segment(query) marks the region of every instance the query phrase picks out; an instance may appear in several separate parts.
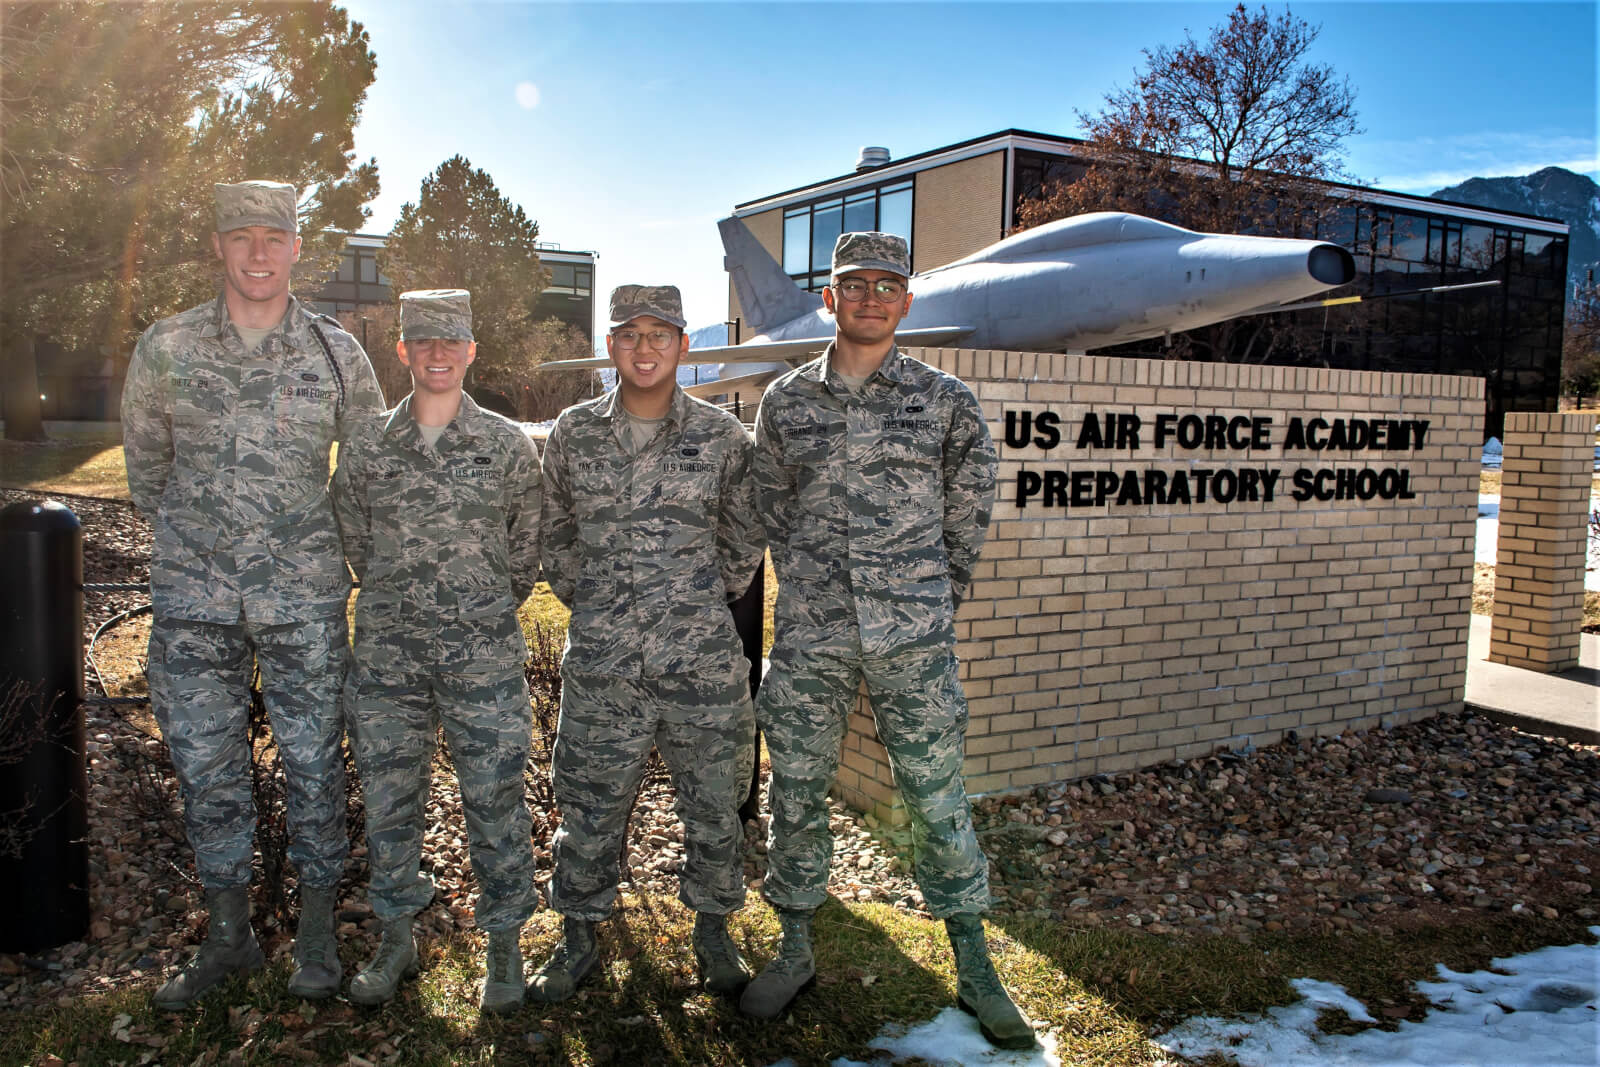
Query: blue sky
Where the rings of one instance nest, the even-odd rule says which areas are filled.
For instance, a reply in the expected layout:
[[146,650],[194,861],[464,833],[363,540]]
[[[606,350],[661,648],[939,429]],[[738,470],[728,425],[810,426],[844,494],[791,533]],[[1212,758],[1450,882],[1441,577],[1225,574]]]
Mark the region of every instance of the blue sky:
[[[715,222],[737,203],[851,171],[862,145],[884,145],[898,158],[1013,127],[1069,136],[1083,132],[1077,113],[1098,111],[1108,90],[1130,84],[1144,49],[1206,35],[1232,9],[1228,3],[899,3],[883,0],[795,3],[562,3],[345,0],[351,15],[369,29],[379,66],[355,140],[360,158],[377,157],[383,184],[366,229],[385,232],[428,173],[453,154],[463,154],[541,224],[541,239],[599,253],[597,289],[633,282],[679,284],[692,327],[720,321],[726,313],[726,283]],[[1471,176],[1516,175],[1555,164],[1600,178],[1597,144],[1596,15],[1595,3],[1341,3],[1294,4],[1291,11],[1322,29],[1310,57],[1350,78],[1364,133],[1348,142],[1347,169],[1386,190],[1426,193]]]

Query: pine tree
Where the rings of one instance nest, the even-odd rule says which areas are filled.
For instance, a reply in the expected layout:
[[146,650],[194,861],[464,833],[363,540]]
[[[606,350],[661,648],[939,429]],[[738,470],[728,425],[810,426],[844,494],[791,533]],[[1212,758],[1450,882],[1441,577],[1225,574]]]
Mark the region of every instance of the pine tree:
[[49,335],[69,348],[97,347],[124,359],[143,327],[216,292],[209,235],[213,228],[212,183],[262,178],[292,182],[302,190],[301,228],[306,242],[297,276],[316,280],[336,263],[343,231],[358,230],[378,186],[376,162],[355,163],[352,133],[377,64],[364,29],[327,0],[282,5],[151,1],[115,4],[47,0],[0,4],[0,125],[5,138],[0,157],[0,346],[4,353],[6,438],[41,439],[35,339]]
[[419,199],[405,204],[379,260],[380,270],[391,279],[396,293],[414,289],[459,288],[470,290],[478,355],[472,370],[472,382],[504,391],[530,383],[536,367],[548,357],[533,323],[537,300],[550,279],[538,256],[538,223],[501,194],[491,176],[460,155],[447,160],[422,182]]

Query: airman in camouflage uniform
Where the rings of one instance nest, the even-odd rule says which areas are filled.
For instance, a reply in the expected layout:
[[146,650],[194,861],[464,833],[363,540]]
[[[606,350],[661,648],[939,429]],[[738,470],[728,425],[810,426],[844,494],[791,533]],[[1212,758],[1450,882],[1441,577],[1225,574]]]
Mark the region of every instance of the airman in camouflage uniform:
[[544,573],[557,597],[573,610],[562,666],[563,692],[551,777],[563,820],[555,838],[551,905],[565,916],[563,939],[532,984],[532,995],[547,1002],[568,998],[596,961],[593,924],[610,914],[616,895],[626,822],[652,745],[660,751],[673,779],[687,846],[679,897],[696,915],[693,944],[707,989],[736,994],[750,977],[726,928],[726,917],[744,903],[739,807],[747,791],[755,736],[748,667],[728,604],[749,587],[765,545],[748,483],[749,436],[734,417],[686,394],[676,384],[676,367],[689,346],[676,287],[623,286],[613,291],[607,348],[620,376],[617,389],[561,413],[546,445],[542,536]]
[[384,926],[376,958],[351,982],[351,999],[369,1005],[389,1000],[402,977],[417,970],[412,918],[433,898],[434,885],[420,867],[431,767],[441,723],[456,770],[479,891],[475,921],[490,934],[482,1009],[497,1012],[514,1010],[524,994],[519,932],[537,907],[530,816],[522,781],[531,741],[532,715],[523,669],[529,653],[516,614],[537,578],[542,479],[536,447],[520,426],[475,404],[460,385],[473,356],[470,298],[466,290],[431,290],[402,293],[400,358],[410,366],[415,390],[391,410],[365,422],[340,452],[333,491],[347,556],[362,585],[356,607],[355,663],[346,695],[354,751],[364,788],[373,910]]
[[160,1007],[181,1009],[232,972],[258,968],[263,958],[250,927],[248,900],[255,823],[247,720],[252,669],[258,667],[272,730],[286,770],[289,855],[300,873],[301,912],[290,991],[309,998],[330,996],[341,978],[332,922],[335,891],[347,853],[340,697],[348,656],[345,604],[351,587],[327,490],[330,445],[383,403],[373,371],[360,345],[331,319],[313,314],[289,293],[290,270],[299,253],[295,189],[277,182],[217,185],[214,248],[223,265],[223,290],[215,301],[153,324],[137,343],[121,402],[130,496],[154,526],[150,592],[155,610],[148,658],[152,704],[182,788],[186,829],[207,894],[211,930],[196,957],[154,996]]
[[908,250],[903,238],[876,232],[843,234],[836,245],[825,303],[836,319],[836,337],[822,355],[771,384],[758,412],[753,473],[780,587],[770,668],[759,693],[758,719],[771,759],[769,868],[763,894],[778,909],[784,933],[779,955],[747,989],[740,1007],[756,1017],[774,1018],[814,975],[809,936],[810,916],[824,900],[833,848],[825,797],[834,780],[848,714],[862,680],[912,824],[917,879],[932,914],[946,920],[960,971],[960,1006],[977,1013],[986,1036],[999,1045],[1032,1045],[1032,1033],[992,972],[979,915],[988,905],[987,862],[979,848],[961,775],[967,711],[954,653],[953,615],[967,589],[989,520],[998,459],[979,405],[962,381],[897,352],[893,331],[910,307]]

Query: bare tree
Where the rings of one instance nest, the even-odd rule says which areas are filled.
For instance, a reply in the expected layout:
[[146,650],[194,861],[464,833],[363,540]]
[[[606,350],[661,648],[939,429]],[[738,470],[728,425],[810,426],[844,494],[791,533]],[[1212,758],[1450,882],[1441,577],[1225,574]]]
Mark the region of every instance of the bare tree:
[[393,406],[409,393],[412,384],[409,371],[396,354],[396,343],[399,339],[399,315],[397,304],[363,306],[359,311],[342,311],[336,316],[343,328],[362,341],[376,374],[387,405]]
[[1569,307],[1563,335],[1562,362],[1562,391],[1581,398],[1600,396],[1600,287],[1590,284],[1576,289]]
[[[1241,4],[1201,42],[1186,32],[1183,43],[1143,50],[1146,62],[1131,87],[1112,90],[1098,115],[1078,114],[1090,136],[1081,150],[1081,176],[1047,182],[1039,195],[1018,205],[1017,224],[1022,229],[1090,211],[1117,210],[1147,215],[1205,232],[1316,236],[1332,208],[1323,181],[1349,179],[1342,165],[1344,139],[1359,133],[1352,87],[1329,67],[1308,60],[1320,30],[1286,11],[1274,18],[1264,7],[1253,14]],[[1176,354],[1202,358],[1265,359],[1287,340],[1282,332],[1248,320],[1197,331],[1180,343]]]
[[535,323],[524,338],[522,356],[512,371],[497,378],[486,375],[479,377],[484,384],[497,386],[512,397],[519,418],[528,421],[540,421],[552,418],[567,406],[596,395],[599,390],[599,379],[593,370],[567,370],[545,371],[541,369],[545,363],[589,358],[594,355],[590,340],[582,330],[558,318],[550,317]]

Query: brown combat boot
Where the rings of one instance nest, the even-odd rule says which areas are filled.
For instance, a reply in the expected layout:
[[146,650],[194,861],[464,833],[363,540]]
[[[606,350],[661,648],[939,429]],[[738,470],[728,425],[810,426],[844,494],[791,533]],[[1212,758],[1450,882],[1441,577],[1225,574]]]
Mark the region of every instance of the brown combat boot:
[[248,889],[242,887],[206,891],[209,916],[208,933],[200,948],[180,972],[161,987],[153,996],[153,1004],[165,1010],[182,1010],[224,981],[231,974],[252,972],[264,966],[264,957],[250,925]]
[[973,914],[961,914],[945,919],[945,925],[954,951],[958,977],[958,1007],[976,1017],[983,1036],[996,1047],[1008,1049],[1026,1049],[1035,1046],[1035,1037],[1031,1026],[1015,1005],[996,974],[988,952],[981,918]]
[[746,988],[740,1000],[740,1012],[755,1018],[767,1020],[776,1018],[798,994],[814,981],[815,971],[810,935],[813,912],[778,909],[778,915],[782,931],[779,953]]
[[701,912],[697,913],[692,938],[693,947],[704,985],[708,991],[722,995],[734,996],[740,994],[751,980],[751,974],[728,930],[726,916]]
[[521,1006],[525,990],[519,928],[490,932],[486,957],[486,973],[480,1004],[480,1012],[500,1014],[512,1012]]
[[301,886],[300,914],[293,952],[294,965],[288,988],[290,994],[309,1000],[327,999],[337,993],[342,980],[342,967],[338,954],[334,926],[335,886],[321,887]]
[[409,916],[402,919],[384,922],[379,947],[373,958],[352,980],[349,990],[350,1001],[366,1006],[380,1005],[393,998],[402,979],[416,975],[420,969],[413,931],[413,919]]
[[563,1001],[573,996],[578,986],[592,970],[597,962],[598,950],[592,921],[565,916],[563,926],[563,937],[549,958],[536,974],[528,989],[528,995],[538,1002],[551,1003]]

